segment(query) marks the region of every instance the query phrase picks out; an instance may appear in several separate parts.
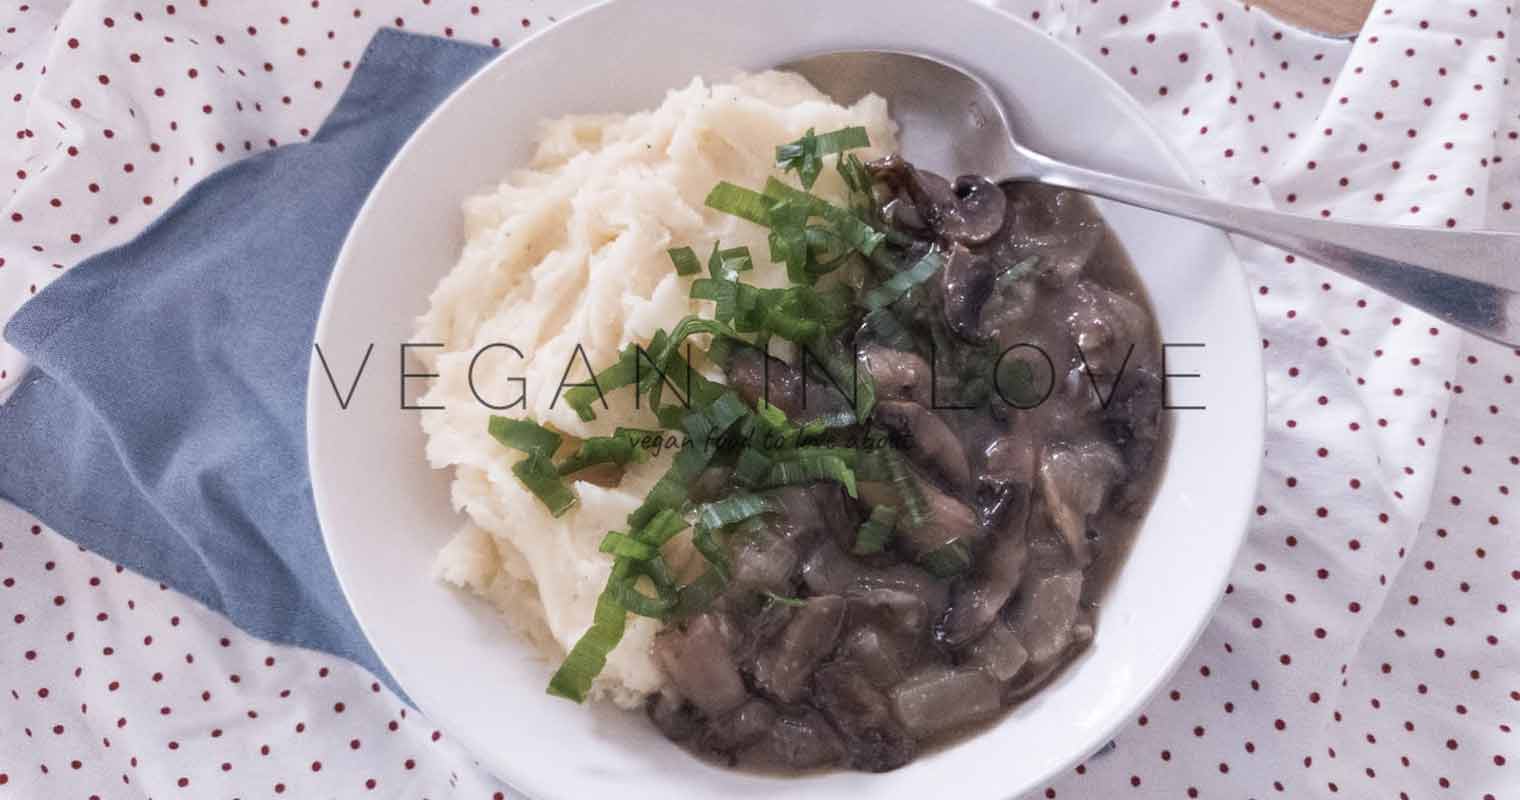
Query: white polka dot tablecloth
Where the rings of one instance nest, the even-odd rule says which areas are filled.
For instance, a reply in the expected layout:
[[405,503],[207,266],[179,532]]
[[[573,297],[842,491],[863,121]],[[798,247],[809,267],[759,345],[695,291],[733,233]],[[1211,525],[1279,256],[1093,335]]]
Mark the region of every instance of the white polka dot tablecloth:
[[[1381,798],[1519,798],[1520,638],[1509,604],[1520,604],[1520,509],[1510,485],[1520,486],[1519,353],[1470,338],[1320,268],[1250,242],[1240,242],[1262,329],[1268,392],[1267,457],[1251,532],[1218,613],[1183,666],[1107,751],[1037,790],[1032,797]],[[0,505],[0,798],[512,797],[512,792],[363,670],[334,658],[252,639],[191,600],[85,552],[15,508]],[[1319,217],[1439,227],[1520,229],[1520,101],[1510,8],[1502,2],[1381,1],[1355,43],[1307,35],[1227,0],[1012,0],[996,3],[1075,48],[1130,91],[1216,195]],[[336,100],[368,38],[381,25],[508,46],[581,6],[580,0],[180,1],[5,2],[0,15],[0,320],[80,259],[132,237],[198,179],[233,160],[311,135]],[[0,344],[0,392],[26,369],[20,355]]]

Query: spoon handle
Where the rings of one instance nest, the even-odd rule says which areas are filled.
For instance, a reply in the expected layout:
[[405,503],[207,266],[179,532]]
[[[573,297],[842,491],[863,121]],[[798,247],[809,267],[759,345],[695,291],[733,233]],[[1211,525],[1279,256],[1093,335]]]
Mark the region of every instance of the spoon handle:
[[1266,243],[1323,265],[1477,335],[1512,347],[1520,346],[1520,234],[1478,231],[1457,231],[1338,222],[1237,205],[1195,193],[1147,183],[1063,163],[1025,151],[1027,169],[1017,178],[1080,191],[1132,205],[1201,222]]

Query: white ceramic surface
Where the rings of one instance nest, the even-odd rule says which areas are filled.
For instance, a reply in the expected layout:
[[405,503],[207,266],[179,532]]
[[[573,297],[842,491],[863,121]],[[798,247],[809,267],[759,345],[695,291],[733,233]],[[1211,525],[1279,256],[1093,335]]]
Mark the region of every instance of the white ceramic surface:
[[535,659],[485,605],[431,579],[429,563],[460,521],[449,505],[446,475],[427,468],[416,413],[398,408],[399,351],[435,282],[453,265],[461,242],[460,202],[528,159],[538,120],[567,113],[642,110],[697,74],[717,79],[810,53],[851,47],[912,50],[946,58],[979,72],[1015,103],[1025,139],[1054,156],[1178,186],[1189,185],[1185,171],[1120,88],[1075,54],[1008,15],[960,0],[942,2],[618,0],[571,17],[509,51],[469,82],[430,118],[392,164],[359,215],[331,281],[316,338],[340,375],[350,376],[370,342],[376,353],[347,410],[341,410],[316,359],[309,379],[308,432],[313,487],[327,547],[349,601],[379,655],[417,704],[497,775],[535,798],[799,797],[923,798],[953,794],[962,800],[1015,797],[1101,747],[1172,671],[1209,619],[1244,534],[1261,458],[1263,399],[1260,341],[1246,284],[1225,236],[1184,222],[1105,203],[1102,208],[1149,286],[1167,342],[1204,342],[1202,349],[1172,350],[1171,371],[1203,374],[1171,382],[1172,402],[1208,406],[1175,415],[1175,442],[1156,503],[1102,612],[1094,646],[1054,684],[985,732],[886,775],[837,772],[790,779],[731,772],[703,764],[664,740],[640,715],[574,705],[543,693],[552,666]]

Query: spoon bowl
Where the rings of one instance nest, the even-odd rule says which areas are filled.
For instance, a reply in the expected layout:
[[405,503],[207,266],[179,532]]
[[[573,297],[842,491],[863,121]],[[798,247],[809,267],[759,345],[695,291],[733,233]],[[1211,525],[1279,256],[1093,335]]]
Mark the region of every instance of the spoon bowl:
[[1207,224],[1266,243],[1318,263],[1479,336],[1513,347],[1520,346],[1520,251],[1520,234],[1483,231],[1456,231],[1329,221],[1234,204],[1198,193],[1153,184],[1056,160],[1020,144],[1006,104],[986,81],[944,60],[907,52],[880,50],[851,50],[826,53],[788,62],[780,67],[800,74],[838,101],[851,102],[871,92],[883,97],[904,131],[901,146],[905,158],[924,168],[950,177],[973,172],[1067,188]]

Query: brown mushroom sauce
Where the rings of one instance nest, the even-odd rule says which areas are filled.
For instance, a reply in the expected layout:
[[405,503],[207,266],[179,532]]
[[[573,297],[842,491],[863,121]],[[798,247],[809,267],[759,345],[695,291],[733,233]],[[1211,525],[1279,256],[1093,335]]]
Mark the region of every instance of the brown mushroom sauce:
[[[667,737],[723,764],[792,772],[831,766],[883,772],[905,765],[920,752],[996,717],[1044,685],[1092,641],[1099,598],[1150,502],[1169,437],[1162,396],[1160,340],[1151,309],[1132,267],[1088,199],[1070,191],[966,176],[952,182],[891,156],[869,165],[883,217],[898,234],[892,244],[909,255],[941,248],[946,266],[899,303],[917,346],[893,348],[868,324],[852,335],[860,366],[876,382],[878,403],[870,421],[889,432],[911,465],[931,514],[919,527],[902,522],[885,553],[852,555],[853,536],[874,504],[892,501],[891,485],[862,480],[855,500],[834,482],[782,488],[783,511],[728,538],[734,579],[706,612],[671,624],[655,638],[654,653],[670,683],[648,702],[648,716]],[[751,402],[763,394],[793,417],[827,413],[842,402],[787,362],[753,353],[730,360],[727,379]],[[965,409],[961,394],[1007,350],[1003,367],[1022,359],[1023,394],[1004,389]],[[959,541],[972,556],[968,571],[940,579],[917,563],[925,551]],[[721,491],[725,475],[703,476]],[[931,392],[930,356],[938,379]]]

